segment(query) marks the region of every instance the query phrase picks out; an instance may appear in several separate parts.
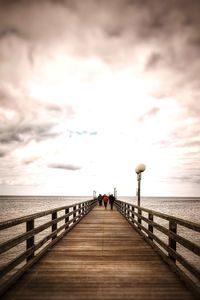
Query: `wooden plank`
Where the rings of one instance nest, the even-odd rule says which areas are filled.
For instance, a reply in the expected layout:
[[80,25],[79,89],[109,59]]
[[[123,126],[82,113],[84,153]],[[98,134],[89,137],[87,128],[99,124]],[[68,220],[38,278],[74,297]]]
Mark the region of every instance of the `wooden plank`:
[[171,299],[177,299],[186,300],[195,299],[178,278],[144,240],[120,214],[115,210],[106,210],[102,207],[95,207],[83,220],[66,235],[33,267],[19,280],[17,284],[2,297],[2,300],[45,299],[49,300],[54,299],[58,300],[67,299],[75,300],[90,299],[95,300],[100,299],[104,300],[109,299]]

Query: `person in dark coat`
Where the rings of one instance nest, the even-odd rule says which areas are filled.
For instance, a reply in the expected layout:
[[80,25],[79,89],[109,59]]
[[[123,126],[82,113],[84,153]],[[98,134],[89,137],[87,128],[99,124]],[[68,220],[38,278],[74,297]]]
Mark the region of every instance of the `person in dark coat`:
[[102,202],[103,196],[100,194],[99,193],[97,200],[98,198],[99,206],[102,206]]
[[109,197],[109,201],[111,209],[112,210],[113,210],[113,206],[115,199],[115,198],[112,193],[111,195],[110,193]]

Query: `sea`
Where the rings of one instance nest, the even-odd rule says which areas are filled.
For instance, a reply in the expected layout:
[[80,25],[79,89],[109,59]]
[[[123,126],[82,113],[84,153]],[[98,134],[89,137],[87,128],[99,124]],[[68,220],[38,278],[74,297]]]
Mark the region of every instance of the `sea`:
[[[0,222],[11,219],[20,217],[38,212],[47,210],[88,200],[93,198],[90,196],[0,196]],[[195,222],[200,223],[200,197],[141,197],[141,207],[143,207],[164,213],[187,220]],[[118,196],[118,199],[132,204],[137,205],[137,198],[133,196]]]
[[[0,222],[24,216],[43,211],[73,204],[92,199],[92,196],[0,196]],[[200,224],[200,197],[141,197],[141,207],[147,208],[153,210]],[[178,233],[190,240],[200,246],[200,233],[191,231],[180,226]],[[7,231],[0,232],[0,243],[4,242],[8,237],[11,238],[21,233],[20,230],[25,230],[18,226],[11,228],[12,232],[8,234]],[[200,258],[181,248],[180,253],[188,258],[189,261],[200,269]],[[2,255],[0,259],[0,266],[2,266],[14,258],[12,257],[18,253],[11,251]],[[118,196],[118,200],[124,201],[132,204],[137,205],[137,198],[133,196]],[[166,242],[166,236],[159,232],[159,237]],[[161,225],[167,225],[165,220],[162,220]],[[17,247],[15,251],[19,251],[21,249]]]

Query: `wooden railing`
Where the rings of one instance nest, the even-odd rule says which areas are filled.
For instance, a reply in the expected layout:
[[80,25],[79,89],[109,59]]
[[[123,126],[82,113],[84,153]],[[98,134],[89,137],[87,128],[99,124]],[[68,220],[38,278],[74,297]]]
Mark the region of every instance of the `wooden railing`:
[[[200,254],[200,246],[185,237],[181,236],[181,231],[185,228],[189,229],[194,234],[199,234],[200,230],[200,224],[195,223],[171,216],[151,210],[118,200],[115,200],[115,206],[127,220],[145,239],[160,255],[186,284],[191,288],[195,295],[200,296],[200,262],[199,258]],[[190,254],[194,255],[199,264],[199,267],[188,261]],[[184,258],[182,248],[186,249],[189,255]],[[199,243],[200,241],[200,235],[199,238]]]
[[[96,199],[78,203],[69,206],[59,207],[59,208],[41,212],[19,218],[6,221],[0,223],[0,231],[10,228],[17,232],[16,226],[22,224],[23,228],[23,232],[12,238],[9,237],[11,233],[6,234],[6,241],[4,236],[4,242],[0,244],[0,254],[5,254],[11,251],[14,256],[10,261],[0,267],[0,295],[4,293],[8,288],[11,285],[26,271],[59,240],[81,220],[96,204]],[[39,226],[35,226],[37,222]]]

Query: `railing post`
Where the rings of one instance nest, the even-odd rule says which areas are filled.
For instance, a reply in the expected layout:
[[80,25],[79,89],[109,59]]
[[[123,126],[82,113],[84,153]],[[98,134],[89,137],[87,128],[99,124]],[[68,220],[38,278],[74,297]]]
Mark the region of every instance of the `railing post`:
[[127,210],[128,214],[128,220],[132,219],[131,218],[130,206],[129,203],[127,209],[128,207],[128,212]]
[[[153,233],[153,227],[150,223],[148,226],[148,228],[149,232]],[[153,222],[153,214],[149,213],[148,214],[148,219]],[[154,239],[149,235],[148,236],[150,240],[152,240]]]
[[134,214],[135,208],[134,210],[134,206],[132,206],[132,221],[134,224],[134,218],[135,218]]
[[[69,217],[68,215],[65,219],[65,223],[68,223],[69,221]],[[66,208],[65,210],[65,214],[68,214],[69,212],[69,208]],[[69,224],[68,224],[65,229],[66,230],[69,226]]]
[[77,222],[76,221],[76,214],[75,209],[76,211],[76,206],[77,205],[73,206],[73,212],[74,210],[73,217],[73,223]]
[[81,218],[81,205],[80,203],[78,207],[79,207],[78,213],[78,217]]
[[[27,250],[34,246],[34,236],[31,237],[26,240],[26,248]],[[31,220],[26,222],[26,230],[27,232],[30,231],[34,229],[34,219]],[[27,262],[34,257],[34,252],[27,257]]]
[[[56,219],[57,219],[57,212],[53,212],[55,213],[52,213],[52,221]],[[57,230],[57,223],[54,223],[52,226],[52,232],[56,230]],[[54,240],[57,236],[56,232],[52,237],[52,240]]]
[[[177,232],[177,223],[175,221],[171,220],[169,222],[169,231],[170,231],[176,234]],[[169,247],[175,251],[176,251],[176,242],[173,238],[169,237]],[[176,259],[170,254],[169,253],[169,258],[174,262],[176,262]]]

